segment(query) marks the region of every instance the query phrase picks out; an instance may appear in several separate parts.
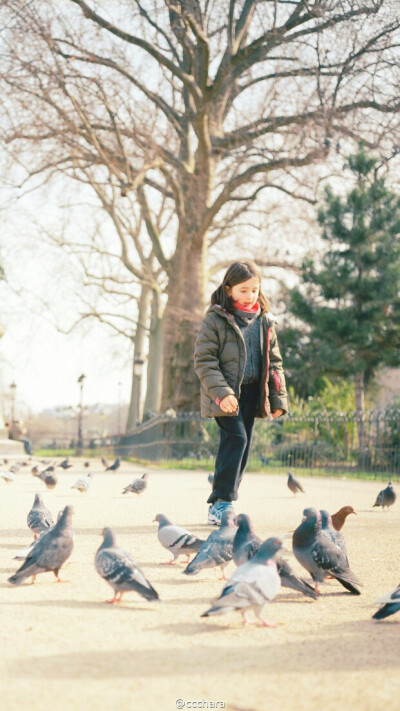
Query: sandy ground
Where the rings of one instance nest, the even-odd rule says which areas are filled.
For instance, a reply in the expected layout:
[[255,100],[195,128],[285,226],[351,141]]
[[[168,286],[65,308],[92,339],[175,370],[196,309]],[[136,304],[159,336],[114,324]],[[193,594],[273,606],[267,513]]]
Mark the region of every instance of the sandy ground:
[[[235,711],[338,709],[398,710],[400,693],[400,613],[379,624],[371,620],[374,600],[397,585],[400,579],[400,500],[387,512],[371,507],[383,483],[338,479],[302,478],[306,494],[295,497],[286,489],[286,475],[246,474],[235,509],[250,514],[256,531],[263,539],[271,535],[285,536],[299,524],[303,507],[315,505],[333,512],[346,503],[355,506],[359,516],[350,516],[344,529],[352,569],[364,583],[362,596],[351,596],[335,581],[326,582],[316,603],[284,588],[266,611],[267,619],[280,625],[273,629],[250,626],[243,628],[238,614],[209,618],[199,617],[222,588],[215,570],[204,571],[193,579],[182,575],[182,567],[159,565],[170,557],[157,540],[154,516],[160,512],[204,538],[213,529],[206,524],[207,473],[149,469],[149,486],[141,497],[121,494],[122,487],[145,470],[133,464],[123,464],[117,474],[103,472],[100,462],[93,462],[94,484],[86,496],[70,488],[84,468],[78,460],[67,473],[60,471],[58,488],[50,492],[24,468],[12,485],[1,484],[0,517],[1,677],[1,710],[58,711],[128,711],[132,709],[168,711],[178,708],[225,708]],[[31,541],[25,518],[37,490],[54,514],[70,502],[74,507],[75,546],[70,561],[60,573],[69,581],[58,585],[50,572],[39,576],[35,585],[10,586],[6,581],[19,565],[13,558],[17,550]],[[131,552],[160,595],[161,603],[150,603],[130,592],[120,606],[103,604],[113,591],[94,570],[93,560],[104,525],[114,528],[120,546]],[[284,543],[291,550],[290,536]],[[227,574],[236,568],[231,562]]]

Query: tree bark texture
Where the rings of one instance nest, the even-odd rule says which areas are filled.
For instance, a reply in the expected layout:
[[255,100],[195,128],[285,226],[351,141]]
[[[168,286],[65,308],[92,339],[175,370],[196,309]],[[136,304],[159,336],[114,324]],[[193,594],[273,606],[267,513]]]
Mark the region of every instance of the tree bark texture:
[[144,286],[138,303],[138,320],[136,332],[134,340],[134,354],[132,372],[132,381],[130,403],[126,427],[126,432],[130,431],[141,421],[143,408],[142,397],[143,381],[144,373],[136,374],[136,370],[135,359],[142,359],[144,362],[144,357],[146,345],[148,325],[148,316],[151,293],[150,287]]

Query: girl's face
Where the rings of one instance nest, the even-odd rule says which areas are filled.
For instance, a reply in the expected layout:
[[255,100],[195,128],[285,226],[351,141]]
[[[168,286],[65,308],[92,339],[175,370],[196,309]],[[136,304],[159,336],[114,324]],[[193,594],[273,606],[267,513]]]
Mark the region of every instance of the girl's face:
[[253,307],[257,301],[260,289],[260,282],[258,277],[251,277],[251,278],[233,286],[234,287],[225,286],[226,293],[236,302],[240,305],[249,308]]

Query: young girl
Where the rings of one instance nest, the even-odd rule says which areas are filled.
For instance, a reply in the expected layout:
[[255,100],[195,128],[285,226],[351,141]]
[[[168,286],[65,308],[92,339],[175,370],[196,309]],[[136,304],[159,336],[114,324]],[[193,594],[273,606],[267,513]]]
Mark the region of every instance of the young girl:
[[205,417],[214,417],[220,430],[220,441],[215,463],[215,470],[212,493],[206,502],[210,504],[207,523],[220,525],[222,512],[233,508],[231,502],[237,500],[239,487],[247,462],[250,448],[255,417],[278,417],[288,412],[287,395],[281,357],[272,318],[268,314],[268,303],[261,290],[261,276],[257,267],[251,260],[234,261],[229,267],[222,283],[211,297],[211,303],[199,331],[195,348],[195,370],[201,382],[201,414]]

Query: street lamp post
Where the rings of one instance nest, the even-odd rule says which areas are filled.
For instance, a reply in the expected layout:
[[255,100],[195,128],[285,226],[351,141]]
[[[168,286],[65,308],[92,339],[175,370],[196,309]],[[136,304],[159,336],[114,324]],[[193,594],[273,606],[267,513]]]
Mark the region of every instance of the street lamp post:
[[133,363],[133,369],[134,375],[136,379],[137,384],[136,393],[135,412],[135,416],[134,420],[135,426],[140,423],[141,392],[142,388],[142,382],[143,368],[145,361],[139,353],[137,356],[135,355]]
[[118,437],[121,437],[122,432],[121,431],[122,416],[121,409],[122,405],[121,400],[121,391],[122,383],[118,381],[118,421],[117,425],[118,431]]
[[15,418],[15,412],[16,392],[17,384],[13,381],[10,386],[11,394],[11,425]]
[[83,410],[83,384],[86,377],[83,373],[77,380],[80,387],[80,396],[78,412],[78,426],[77,449],[77,453],[81,453],[83,448],[83,434],[82,430]]

